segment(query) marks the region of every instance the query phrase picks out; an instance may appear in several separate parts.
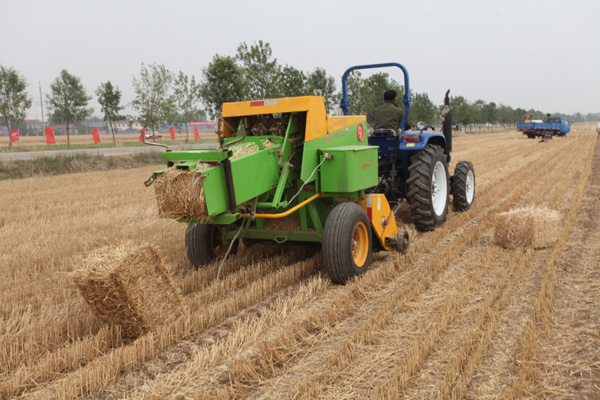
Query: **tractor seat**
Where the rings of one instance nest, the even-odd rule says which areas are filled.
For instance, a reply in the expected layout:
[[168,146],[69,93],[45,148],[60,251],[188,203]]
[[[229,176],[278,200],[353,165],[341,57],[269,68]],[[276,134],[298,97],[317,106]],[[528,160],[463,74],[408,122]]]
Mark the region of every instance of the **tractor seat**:
[[397,136],[398,134],[395,130],[391,129],[377,129],[379,130],[374,130],[372,135],[375,136]]

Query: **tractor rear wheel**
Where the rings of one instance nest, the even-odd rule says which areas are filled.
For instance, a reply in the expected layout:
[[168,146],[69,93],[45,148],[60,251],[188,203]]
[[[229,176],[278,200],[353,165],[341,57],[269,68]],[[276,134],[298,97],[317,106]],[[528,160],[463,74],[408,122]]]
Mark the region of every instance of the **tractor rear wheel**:
[[364,210],[357,203],[348,202],[337,205],[331,212],[326,221],[323,233],[322,249],[324,268],[334,283],[343,284],[355,276],[363,274],[369,265],[372,248],[372,234],[370,222]]
[[469,209],[473,203],[475,194],[475,172],[472,163],[468,161],[459,161],[455,168],[454,174],[450,179],[450,185],[453,198],[453,206],[458,211],[465,211]]
[[[219,258],[223,258],[226,254],[230,244],[223,243],[222,236],[222,229],[221,225],[205,224],[201,224],[189,223],[186,229],[185,242],[187,257],[196,270],[197,269]],[[239,241],[236,241],[233,246],[231,252],[234,253],[238,250]]]
[[449,190],[448,167],[443,149],[437,145],[429,144],[424,150],[414,154],[411,158],[411,164],[409,168],[409,177],[407,181],[407,198],[412,218],[417,229],[421,231],[432,231],[438,226],[445,222],[449,203]]

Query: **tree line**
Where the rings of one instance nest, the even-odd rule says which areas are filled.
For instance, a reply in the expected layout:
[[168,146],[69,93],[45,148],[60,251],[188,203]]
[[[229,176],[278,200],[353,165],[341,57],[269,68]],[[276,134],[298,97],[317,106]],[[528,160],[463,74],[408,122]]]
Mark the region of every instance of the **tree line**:
[[[210,63],[203,69],[199,80],[182,72],[173,73],[163,65],[142,63],[140,74],[131,81],[136,98],[129,104],[137,113],[136,119],[145,127],[153,131],[165,124],[182,123],[187,128],[187,122],[206,119],[207,115],[214,119],[219,118],[223,102],[309,95],[323,96],[328,112],[335,113],[342,94],[336,88],[335,79],[319,66],[309,73],[288,65],[281,65],[276,59],[268,42],[259,41],[251,45],[241,42],[235,55],[223,55],[215,54]],[[73,124],[90,117],[94,110],[88,105],[91,100],[79,78],[63,70],[50,86],[51,93],[46,96],[49,112],[49,121],[66,125],[67,140],[70,148],[69,130]],[[450,98],[453,109],[453,120],[465,125],[478,124],[512,124],[522,121],[525,114],[533,114],[535,119],[545,119],[545,113],[540,110],[516,108],[482,100],[470,101],[462,96],[455,96]],[[383,92],[387,89],[396,89],[400,100],[405,88],[386,73],[381,72],[365,77],[358,71],[353,71],[348,78],[348,94],[350,101],[350,114],[362,114],[370,112],[382,102]],[[0,115],[9,129],[23,121],[33,101],[27,93],[27,81],[15,68],[0,65]],[[121,113],[125,107],[121,102],[121,90],[109,81],[100,84],[95,92],[104,119],[107,123],[116,144],[113,122],[124,118]],[[436,105],[427,94],[411,91],[412,104],[410,120],[434,123],[438,120],[442,102],[442,92]],[[552,114],[570,118],[574,122],[596,119],[594,115],[577,113],[572,115]]]

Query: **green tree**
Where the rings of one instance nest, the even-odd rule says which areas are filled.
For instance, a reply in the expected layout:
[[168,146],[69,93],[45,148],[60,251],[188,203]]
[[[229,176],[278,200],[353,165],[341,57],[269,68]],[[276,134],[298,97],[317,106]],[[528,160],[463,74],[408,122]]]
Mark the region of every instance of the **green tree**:
[[[366,102],[363,96],[363,91],[364,81],[362,75],[360,71],[353,71],[348,75],[347,80],[347,92],[349,104],[349,111],[348,111],[350,115],[356,115],[364,113],[367,111],[373,111],[366,108]],[[341,101],[342,94],[341,90],[338,96]]]
[[410,119],[416,123],[418,121],[422,121],[432,123],[436,120],[436,114],[438,114],[439,109],[428,97],[427,93],[415,93],[411,96],[412,100],[412,104],[410,114]]
[[486,116],[484,110],[484,108],[486,104],[484,100],[478,99],[472,104],[471,105],[473,112],[474,123],[478,124],[482,124],[486,122]]
[[489,124],[494,124],[498,123],[498,110],[497,105],[493,102],[489,102],[484,105],[482,110],[484,119],[484,122],[491,123]]
[[201,92],[201,88],[200,84],[196,83],[196,78],[192,75],[190,79],[187,75],[180,71],[175,80],[175,91],[176,101],[180,117],[180,122],[185,123],[186,135],[186,142],[190,141],[189,140],[188,123],[193,119],[202,113],[200,108]]
[[173,91],[173,87],[174,75],[163,65],[152,64],[147,67],[142,63],[140,78],[133,78],[133,85],[136,96],[131,105],[140,113],[139,119],[143,126],[152,128],[152,132],[156,132],[157,127],[170,122],[174,122],[176,115],[175,97]]
[[308,87],[309,91],[312,95],[321,96],[324,98],[326,109],[331,112],[334,108],[336,104],[335,93],[336,90],[334,78],[327,75],[325,69],[321,68],[316,68],[308,77]]
[[[18,124],[24,120],[27,110],[31,107],[32,101],[26,92],[27,86],[26,80],[13,68],[0,65],[0,116],[6,120],[6,124],[10,133],[11,128],[11,123]],[[9,148],[12,148],[12,142],[9,136]]]
[[402,102],[404,93],[404,87],[394,80],[390,78],[388,73],[378,72],[365,79],[363,89],[363,94],[365,101],[366,110],[373,112],[372,111],[384,102],[383,97],[385,91],[389,89],[395,90],[397,93],[397,103],[399,107],[404,107]]
[[279,76],[277,80],[277,88],[278,96],[285,97],[303,96],[309,94],[307,77],[305,73],[290,66],[287,65],[280,69]]
[[458,122],[466,126],[474,123],[474,110],[468,102],[463,96],[457,96],[452,98],[450,103],[452,108],[452,120]]
[[353,71],[349,76],[347,81],[348,89],[348,95],[350,103],[350,109],[349,114],[356,115],[362,114],[368,111],[372,113],[375,108],[383,103],[383,95],[386,90],[391,89],[396,90],[398,98],[398,104],[401,108],[404,89],[397,81],[390,79],[389,74],[381,72],[372,75],[366,78],[362,78],[360,71]]
[[93,109],[88,107],[88,103],[92,97],[87,95],[86,91],[79,78],[69,73],[65,70],[62,70],[59,76],[55,79],[51,85],[51,95],[47,95],[48,107],[50,111],[50,119],[57,123],[66,123],[68,147],[70,150],[70,133],[69,128],[71,124],[83,120],[92,114]]
[[500,104],[498,108],[498,112],[497,114],[498,118],[498,122],[502,124],[506,124],[514,122],[512,119],[512,115],[513,111],[512,108],[503,104]]
[[96,92],[97,97],[98,95],[98,101],[101,106],[101,110],[104,115],[104,119],[108,121],[114,144],[116,145],[115,128],[114,130],[113,122],[121,118],[119,114],[123,109],[124,107],[120,105],[121,97],[121,92],[118,87],[114,87],[110,81],[105,82],[107,83],[101,83]]
[[250,99],[257,99],[276,98],[279,94],[276,82],[279,77],[279,68],[276,59],[272,58],[272,50],[269,43],[261,41],[250,46],[243,42],[239,45],[237,51],[237,58],[240,62],[245,86],[245,98]]
[[239,101],[243,99],[244,87],[242,72],[240,68],[232,57],[227,56],[223,57],[216,54],[213,58],[212,62],[207,67],[203,69],[203,81],[200,88],[200,94],[204,104],[212,118],[216,119],[221,116],[222,103],[227,102]]

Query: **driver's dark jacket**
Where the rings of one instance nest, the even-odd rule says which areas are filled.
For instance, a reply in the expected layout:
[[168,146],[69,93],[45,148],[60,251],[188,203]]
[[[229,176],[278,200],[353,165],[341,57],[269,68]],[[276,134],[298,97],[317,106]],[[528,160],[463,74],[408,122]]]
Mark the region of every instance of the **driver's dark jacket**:
[[385,101],[383,105],[376,107],[373,113],[374,123],[374,130],[387,129],[392,129],[397,131],[399,129],[400,123],[404,115],[404,110],[392,101]]

